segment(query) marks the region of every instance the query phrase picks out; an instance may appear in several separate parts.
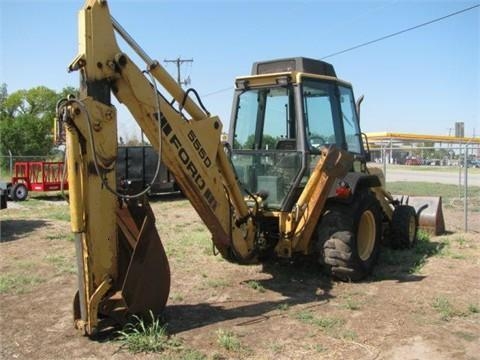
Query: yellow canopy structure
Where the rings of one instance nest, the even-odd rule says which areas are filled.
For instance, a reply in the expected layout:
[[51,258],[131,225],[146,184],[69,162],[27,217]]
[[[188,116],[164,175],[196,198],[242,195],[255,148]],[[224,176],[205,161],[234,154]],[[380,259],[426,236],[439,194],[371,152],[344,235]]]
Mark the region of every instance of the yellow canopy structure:
[[467,143],[472,144],[480,144],[480,138],[447,136],[437,135],[415,134],[405,133],[383,132],[374,132],[370,133],[367,133],[368,140],[373,142],[378,141],[404,141],[402,142],[426,141],[438,143],[448,143],[463,144]]

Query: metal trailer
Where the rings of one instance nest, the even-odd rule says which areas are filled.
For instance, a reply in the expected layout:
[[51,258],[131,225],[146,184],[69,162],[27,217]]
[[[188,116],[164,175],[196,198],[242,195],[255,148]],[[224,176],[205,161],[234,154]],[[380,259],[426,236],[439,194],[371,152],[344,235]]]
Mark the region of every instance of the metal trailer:
[[53,162],[37,161],[35,162],[16,162],[14,165],[14,174],[12,177],[11,182],[7,183],[6,186],[9,198],[15,201],[22,201],[26,200],[29,191],[58,191],[62,189],[62,178],[63,180],[63,189],[68,191],[68,182],[66,178],[66,173],[64,173],[64,162]]
[[158,155],[151,146],[118,146],[117,171],[117,185],[130,193],[135,193],[143,190],[152,182],[150,193],[153,194],[178,191],[173,175],[167,169],[162,163],[160,166],[158,176],[154,179],[158,161]]

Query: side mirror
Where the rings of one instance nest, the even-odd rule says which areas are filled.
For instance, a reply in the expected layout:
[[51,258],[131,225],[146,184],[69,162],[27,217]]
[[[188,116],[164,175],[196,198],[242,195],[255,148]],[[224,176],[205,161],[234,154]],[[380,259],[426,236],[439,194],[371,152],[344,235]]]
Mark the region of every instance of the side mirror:
[[362,132],[361,134],[361,138],[363,142],[364,146],[364,155],[366,163],[371,161],[371,154],[370,152],[368,139],[366,134]]
[[363,94],[357,99],[356,104],[356,110],[358,118],[359,123],[360,121],[360,109],[361,103],[362,103],[364,99],[364,95]]

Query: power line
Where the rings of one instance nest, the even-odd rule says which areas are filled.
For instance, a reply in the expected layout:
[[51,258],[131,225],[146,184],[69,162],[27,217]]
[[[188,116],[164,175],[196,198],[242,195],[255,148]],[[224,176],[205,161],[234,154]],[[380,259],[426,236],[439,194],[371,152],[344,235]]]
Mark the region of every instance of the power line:
[[348,25],[351,26],[357,22],[361,19],[375,12],[386,8],[396,3],[401,0],[393,0],[387,3],[383,3],[380,5],[373,8],[368,9],[365,11],[358,14],[354,17],[350,19],[346,19],[343,21],[336,22],[334,26],[329,26],[327,31],[322,31],[322,35],[324,36],[329,34],[338,32],[338,28],[343,28]]
[[[322,60],[331,57],[351,51],[383,40],[399,35],[403,33],[417,29],[445,19],[462,13],[468,11],[472,10],[480,6],[479,4],[463,9],[447,15],[440,17],[418,25],[393,33],[355,46],[348,48],[347,49],[330,54],[321,58]],[[214,91],[201,96],[206,97],[227,91],[233,89],[233,87],[226,88]]]
[[205,97],[213,95],[227,91],[231,90],[234,88],[231,86],[226,88],[225,88],[214,91],[206,94],[202,95],[202,97]]
[[431,24],[462,13],[472,10],[480,6],[480,4],[476,4],[476,5],[466,8],[444,16],[440,17],[418,25],[387,35],[381,37],[370,41],[365,42],[355,46],[333,53],[328,55],[321,58],[322,60],[328,58],[348,52],[359,48],[364,47],[377,42],[396,36]]

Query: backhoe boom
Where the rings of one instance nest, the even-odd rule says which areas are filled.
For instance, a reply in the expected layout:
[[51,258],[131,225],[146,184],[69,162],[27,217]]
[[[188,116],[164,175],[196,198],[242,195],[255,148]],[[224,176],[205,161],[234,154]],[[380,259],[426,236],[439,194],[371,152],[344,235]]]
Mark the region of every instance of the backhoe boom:
[[[292,257],[294,253],[309,254],[313,252],[312,238],[336,178],[344,176],[352,167],[353,155],[333,145],[319,149],[299,152],[296,148],[285,151],[267,147],[250,149],[257,152],[252,163],[242,160],[243,154],[234,155],[221,143],[222,122],[207,112],[197,95],[197,102],[193,101],[183,89],[157,61],[152,60],[111,16],[106,0],[88,0],[79,14],[79,53],[68,69],[80,73],[80,99],[71,98],[61,101],[58,108],[59,132],[66,132],[68,176],[70,184],[70,211],[77,252],[79,290],[74,303],[75,325],[87,334],[95,334],[101,317],[120,319],[127,313],[144,314],[151,310],[158,314],[164,308],[169,294],[170,272],[167,258],[155,226],[155,220],[147,199],[120,191],[115,176],[117,153],[117,130],[116,109],[111,103],[111,93],[126,106],[176,181],[211,233],[214,246],[227,260],[242,263],[254,263],[267,252],[282,257]],[[267,96],[283,95],[283,74],[259,76],[259,85],[272,87]],[[142,71],[118,45],[114,34],[120,35],[145,62],[146,69]],[[291,160],[298,165],[296,175],[287,177],[279,174],[288,171]],[[289,135],[306,135],[301,129],[295,130],[295,121],[289,120]],[[170,94],[178,105],[177,110],[160,91]],[[287,82],[301,80],[300,73],[292,72]],[[254,191],[247,190],[248,181],[260,187]],[[278,143],[291,141],[280,135]],[[306,145],[299,137],[295,146]],[[232,140],[234,151],[239,144]],[[262,183],[271,187],[265,192]],[[233,165],[233,157],[241,162]],[[283,201],[281,195],[289,194]]]

